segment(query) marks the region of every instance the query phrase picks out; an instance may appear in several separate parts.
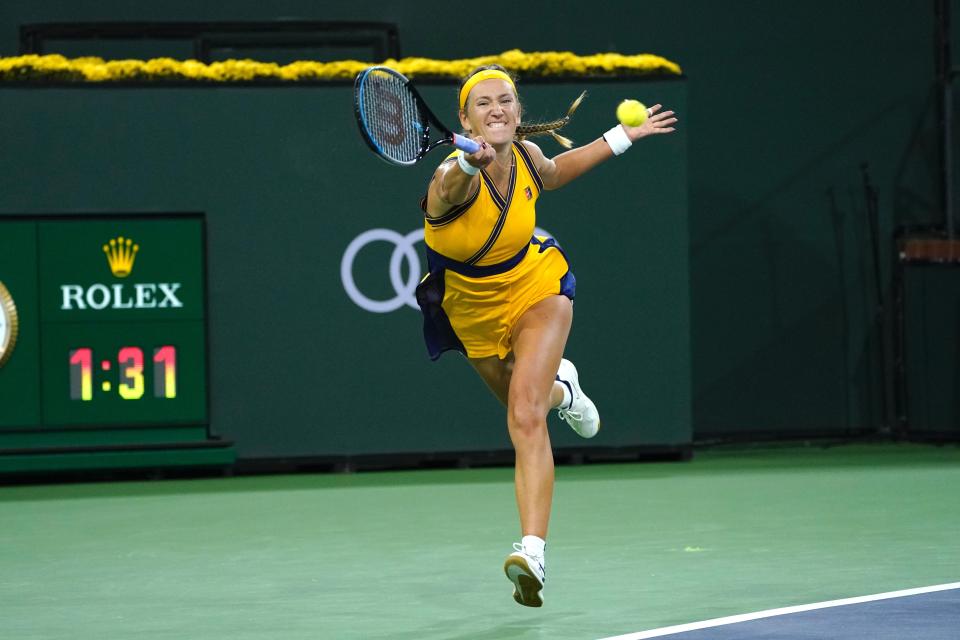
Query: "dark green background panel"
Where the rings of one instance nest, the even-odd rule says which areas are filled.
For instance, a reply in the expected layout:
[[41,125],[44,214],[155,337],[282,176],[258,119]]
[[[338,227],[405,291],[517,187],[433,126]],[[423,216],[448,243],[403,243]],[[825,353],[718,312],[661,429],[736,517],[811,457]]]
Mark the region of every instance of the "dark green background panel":
[[[82,215],[69,219],[24,220],[22,215],[0,218],[0,271],[7,277],[22,320],[24,339],[0,374],[0,426],[30,430],[80,426],[204,423],[206,419],[206,364],[202,219],[113,217],[109,222]],[[127,277],[114,276],[102,248],[105,242],[120,235],[134,238],[146,257],[136,252],[132,272]],[[134,293],[138,285],[156,293],[151,306],[149,296]],[[49,434],[37,434],[36,445],[49,441]],[[139,353],[139,371],[134,370],[136,354],[123,348],[131,348]],[[169,346],[173,352],[157,354],[155,350]],[[162,384],[156,384],[158,371],[163,371]],[[77,289],[68,296],[63,293],[64,287]],[[84,295],[84,291],[96,291],[94,296]]]
[[[934,2],[910,0],[839,3],[827,0],[793,3],[687,0],[658,12],[645,5],[584,4],[575,0],[520,0],[510,5],[508,21],[500,11],[470,16],[471,26],[482,38],[464,38],[457,29],[441,30],[423,15],[443,15],[450,7],[440,2],[404,3],[370,0],[322,3],[288,0],[281,7],[245,0],[222,5],[171,0],[142,4],[103,0],[95,6],[63,0],[0,4],[0,51],[16,54],[19,24],[30,22],[113,20],[272,20],[281,15],[316,20],[379,20],[397,24],[404,55],[440,58],[472,57],[518,48],[527,51],[655,53],[678,62],[689,80],[689,101],[681,112],[681,128],[689,134],[689,197],[692,420],[700,437],[737,437],[756,432],[778,436],[875,430],[882,424],[874,315],[876,305],[861,169],[866,162],[879,194],[882,281],[889,293],[892,229],[899,224],[941,224],[937,116],[934,87]],[[304,132],[282,142],[283,155],[265,154],[278,170],[223,175],[215,162],[177,167],[182,155],[169,149],[161,122],[133,125],[132,112],[118,119],[143,151],[138,161],[156,176],[155,185],[97,181],[99,191],[113,189],[126,203],[180,201],[177,191],[285,172],[322,182],[323,153],[312,153],[317,140]],[[217,117],[235,133],[226,147],[234,154],[261,154],[256,134],[266,127],[260,120],[238,117],[227,103]],[[74,176],[76,150],[47,158],[45,166],[84,199],[93,187]],[[282,222],[290,189],[264,189],[263,210]],[[19,165],[0,177],[4,211],[23,171]],[[134,45],[99,42],[103,57],[135,55]],[[168,104],[172,118],[187,124],[206,117],[202,113]],[[959,50],[960,1],[951,0],[954,58]],[[45,124],[53,137],[64,142],[79,122]],[[553,115],[561,103],[529,104],[528,115]],[[579,303],[574,340],[583,340],[582,321],[594,307]],[[242,256],[245,248],[230,232],[216,240]],[[327,114],[304,105],[301,115],[325,125]],[[613,122],[610,111],[588,131],[590,138]],[[3,132],[14,141],[31,132],[31,124]],[[159,55],[164,43],[143,43],[143,56]],[[355,142],[344,138],[329,151],[334,158]],[[87,124],[107,131],[113,124],[95,117]],[[170,43],[169,56],[183,57],[182,43]],[[21,205],[45,194],[16,195]],[[107,175],[130,176],[130,170],[109,168]],[[591,266],[575,256],[579,274]],[[309,253],[296,248],[291,265]],[[566,239],[569,249],[579,251],[584,244]],[[156,124],[158,131],[149,135],[136,132]],[[638,219],[637,236],[645,233],[645,219]],[[323,169],[342,179],[336,164]],[[409,201],[398,196],[391,211]],[[43,113],[49,104],[41,101],[33,107]],[[596,205],[608,209],[617,196]],[[353,125],[337,119],[344,132]],[[449,108],[437,111],[451,121]]]
[[[138,212],[205,211],[209,285],[210,431],[236,442],[239,455],[245,458],[509,449],[503,412],[466,362],[453,353],[431,364],[422,342],[420,313],[405,305],[389,313],[370,313],[350,301],[341,279],[341,262],[348,245],[365,231],[384,228],[406,236],[424,224],[417,204],[440,153],[411,170],[389,166],[371,155],[356,132],[350,87],[0,89],[0,134],[11,141],[11,154],[0,160],[0,170],[16,156],[24,177],[0,193],[0,211],[41,214],[97,211],[107,216]],[[581,369],[583,384],[602,408],[604,429],[590,446],[681,446],[691,439],[689,276],[687,257],[686,136],[682,128],[676,135],[641,141],[634,149],[559,192],[545,194],[538,208],[540,226],[555,234],[568,253],[578,280],[576,312],[568,353]],[[625,95],[686,109],[686,84],[682,81],[536,84],[521,89],[530,118],[559,116],[584,87],[592,93],[564,133],[581,143],[593,140],[612,124],[614,107]],[[393,297],[388,273],[392,247],[379,242],[362,249],[353,266],[355,281],[369,298]],[[425,96],[448,122],[456,116],[452,85],[425,87]],[[557,446],[583,446],[565,424],[555,421],[554,441]],[[562,150],[547,137],[541,144],[551,156]]]
[[[63,220],[39,223],[41,312],[42,322],[99,322],[168,319],[172,320],[203,319],[203,282],[202,222],[199,218],[187,219],[158,218],[154,219],[115,217],[111,220]],[[102,246],[119,237],[132,239],[137,249],[130,274],[124,277],[114,277]],[[91,307],[86,295],[81,295],[79,305],[75,296],[68,295],[66,303],[63,288],[66,284],[76,286],[86,293],[95,284],[106,288],[110,297],[104,297],[100,288],[92,300],[97,307],[107,301],[109,306],[99,309]],[[171,300],[160,287],[161,283],[167,285],[176,301]],[[143,293],[137,294],[138,283]],[[116,296],[118,284],[120,295]]]
[[[44,426],[49,427],[76,426],[201,423],[205,421],[206,407],[204,330],[202,322],[156,322],[116,323],[109,324],[61,323],[45,325],[42,348]],[[70,399],[70,351],[88,347],[92,352],[92,400]],[[172,345],[176,350],[176,398],[155,398],[154,348]],[[143,380],[142,395],[138,398],[124,399],[119,392],[121,382],[133,388],[135,373],[119,360],[120,350],[125,347],[140,348],[143,358]],[[104,361],[109,362],[108,368],[102,366]]]
[[953,265],[922,264],[904,267],[904,338],[906,389],[906,405],[904,413],[911,431],[933,436],[938,434],[945,437],[960,435],[960,306],[960,268]]
[[40,423],[39,377],[39,317],[37,299],[36,238],[36,225],[30,222],[12,222],[0,219],[0,279],[6,286],[17,307],[19,326],[18,338],[10,358],[0,370],[0,429],[9,428],[31,427]]

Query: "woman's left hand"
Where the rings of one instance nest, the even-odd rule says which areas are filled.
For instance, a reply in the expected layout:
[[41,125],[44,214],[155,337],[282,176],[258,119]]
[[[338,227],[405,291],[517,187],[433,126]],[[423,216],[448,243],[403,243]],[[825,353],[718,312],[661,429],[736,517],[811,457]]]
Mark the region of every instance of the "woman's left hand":
[[673,111],[661,111],[663,105],[657,104],[648,108],[648,118],[640,125],[636,127],[630,127],[622,124],[624,130],[631,141],[635,141],[648,135],[670,133],[676,130],[673,126],[678,120]]

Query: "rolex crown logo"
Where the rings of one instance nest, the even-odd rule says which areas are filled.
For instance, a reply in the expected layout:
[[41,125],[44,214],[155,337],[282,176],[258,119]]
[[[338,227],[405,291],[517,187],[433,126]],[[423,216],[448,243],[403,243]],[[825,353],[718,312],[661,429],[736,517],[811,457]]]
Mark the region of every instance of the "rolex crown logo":
[[136,254],[139,250],[139,246],[133,243],[131,239],[120,236],[114,239],[110,239],[108,244],[103,245],[103,250],[106,255],[107,260],[113,275],[119,278],[127,277],[131,273],[135,259]]

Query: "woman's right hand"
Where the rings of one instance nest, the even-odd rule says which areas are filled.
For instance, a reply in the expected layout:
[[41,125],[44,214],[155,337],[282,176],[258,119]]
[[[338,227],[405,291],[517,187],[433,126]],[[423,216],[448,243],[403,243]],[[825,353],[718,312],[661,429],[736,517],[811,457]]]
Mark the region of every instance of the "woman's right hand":
[[475,154],[468,154],[464,153],[464,159],[471,165],[480,169],[484,169],[493,162],[496,156],[496,150],[485,142],[482,136],[478,136],[471,139],[480,144],[480,148]]
[[425,211],[429,217],[439,217],[446,214],[451,208],[465,202],[479,187],[474,179],[479,179],[476,171],[465,172],[459,165],[460,158],[477,169],[483,169],[492,163],[497,155],[493,147],[485,142],[481,136],[477,136],[474,140],[480,144],[480,149],[474,154],[463,153],[457,161],[451,162],[452,158],[448,158],[438,167],[430,184],[425,204]]

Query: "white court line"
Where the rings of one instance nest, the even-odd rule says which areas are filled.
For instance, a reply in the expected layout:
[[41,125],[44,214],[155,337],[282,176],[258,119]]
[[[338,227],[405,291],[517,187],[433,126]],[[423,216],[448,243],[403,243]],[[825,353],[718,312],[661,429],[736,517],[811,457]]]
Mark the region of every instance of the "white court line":
[[880,600],[948,590],[960,588],[960,582],[945,584],[842,599],[768,610],[667,627],[640,632],[603,638],[599,640],[640,640],[665,636],[683,632],[715,627],[754,620],[820,609],[863,603]]

